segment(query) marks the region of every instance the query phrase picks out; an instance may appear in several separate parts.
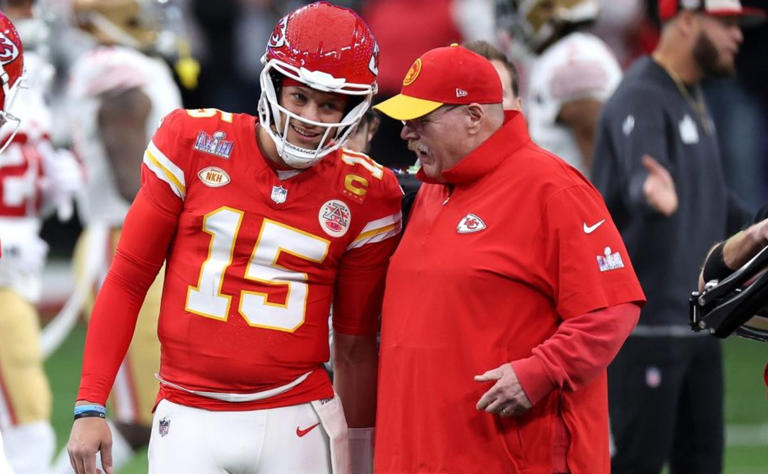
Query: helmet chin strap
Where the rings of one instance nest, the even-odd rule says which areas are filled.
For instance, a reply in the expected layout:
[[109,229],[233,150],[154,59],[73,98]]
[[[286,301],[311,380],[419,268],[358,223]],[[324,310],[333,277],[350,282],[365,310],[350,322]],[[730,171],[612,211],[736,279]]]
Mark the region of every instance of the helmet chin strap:
[[277,148],[278,154],[288,166],[298,169],[305,169],[314,165],[335,148],[328,149],[327,151],[321,152],[321,148],[328,138],[332,128],[328,127],[325,131],[315,150],[300,147],[289,142],[287,138],[288,130],[292,117],[287,116],[283,130],[281,134],[283,138]]

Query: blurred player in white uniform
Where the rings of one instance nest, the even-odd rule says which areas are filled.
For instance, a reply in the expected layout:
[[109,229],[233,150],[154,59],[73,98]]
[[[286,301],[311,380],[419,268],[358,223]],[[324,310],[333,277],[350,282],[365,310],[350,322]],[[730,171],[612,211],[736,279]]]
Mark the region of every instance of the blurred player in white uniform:
[[523,40],[532,54],[529,65],[528,86],[524,100],[531,138],[540,146],[561,157],[587,176],[591,163],[596,125],[602,104],[613,93],[621,78],[621,69],[612,52],[601,39],[580,29],[596,18],[599,10],[599,0],[504,0],[499,2],[513,17],[514,36]]
[[[42,290],[42,271],[49,246],[38,236],[43,218],[55,210],[62,221],[72,216],[72,195],[81,183],[80,168],[69,152],[54,149],[50,142],[51,116],[46,96],[54,68],[46,61],[40,40],[44,38],[44,24],[33,15],[33,1],[5,0],[3,8],[19,27],[25,45],[24,64],[25,74],[11,103],[6,99],[5,108],[18,120],[10,120],[0,128],[0,142],[9,144],[0,154],[0,236],[3,257],[0,261],[0,384],[0,426],[9,462],[16,473],[47,473],[55,445],[55,436],[49,420],[52,400],[50,388],[43,369],[43,356],[40,349],[40,325],[35,305],[39,301]],[[21,54],[21,49],[16,50],[15,41],[6,29],[0,42],[5,70],[10,71],[14,53]]]
[[[155,1],[74,0],[73,5],[74,22],[95,42],[93,48],[81,56],[70,69],[68,100],[74,150],[85,166],[86,182],[77,200],[78,212],[85,227],[75,249],[74,264],[77,281],[88,280],[95,290],[100,286],[112,261],[126,213],[140,186],[140,165],[145,146],[165,114],[181,106],[181,97],[170,70],[163,60],[151,56],[163,23],[161,4]],[[113,436],[114,468],[118,469],[132,458],[135,450],[148,444],[153,410],[158,387],[154,375],[160,368],[160,348],[156,333],[163,277],[161,271],[147,294],[138,319],[134,339],[121,365],[111,393],[110,416],[114,423]],[[64,452],[56,465],[56,472],[72,472],[68,457]],[[94,295],[86,303],[85,314],[89,317]]]

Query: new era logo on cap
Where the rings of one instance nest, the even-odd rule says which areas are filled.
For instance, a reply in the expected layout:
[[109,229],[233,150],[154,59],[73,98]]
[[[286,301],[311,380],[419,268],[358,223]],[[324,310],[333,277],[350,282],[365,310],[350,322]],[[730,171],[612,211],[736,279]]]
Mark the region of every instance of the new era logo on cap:
[[426,115],[444,104],[461,105],[473,103],[486,104],[502,103],[502,88],[499,76],[493,65],[485,58],[461,46],[455,44],[448,47],[435,48],[425,53],[413,63],[403,81],[401,93],[373,107],[396,120],[410,120]]

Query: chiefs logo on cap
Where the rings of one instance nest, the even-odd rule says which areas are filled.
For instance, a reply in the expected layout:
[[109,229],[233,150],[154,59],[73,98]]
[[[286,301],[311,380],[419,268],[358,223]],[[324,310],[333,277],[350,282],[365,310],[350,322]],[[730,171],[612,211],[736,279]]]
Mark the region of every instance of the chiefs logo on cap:
[[416,80],[419,75],[421,71],[422,62],[419,57],[412,65],[408,71],[403,81],[403,86],[407,86],[411,84]]

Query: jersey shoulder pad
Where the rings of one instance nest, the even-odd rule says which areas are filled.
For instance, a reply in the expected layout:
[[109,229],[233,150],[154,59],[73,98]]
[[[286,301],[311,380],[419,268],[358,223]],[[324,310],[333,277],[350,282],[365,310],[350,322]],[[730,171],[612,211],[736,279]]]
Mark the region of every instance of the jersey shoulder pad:
[[343,190],[343,194],[355,203],[360,219],[356,219],[356,232],[347,249],[356,249],[397,236],[401,232],[402,222],[401,204],[403,195],[403,191],[393,171],[381,165],[365,154],[342,148],[340,155],[340,166]]
[[554,47],[551,59],[547,62],[548,68],[546,82],[549,90],[553,97],[564,102],[582,98],[593,98],[603,101],[613,92],[621,77],[621,69],[613,54],[601,40],[590,35],[578,33],[568,36],[559,44]]
[[391,199],[395,197],[399,199],[402,195],[402,190],[395,175],[392,170],[381,165],[366,154],[346,149],[342,149],[339,155],[340,169],[343,180],[344,192],[359,202],[373,198]]
[[248,116],[244,114],[235,114],[213,108],[205,108],[203,109],[187,109],[185,120],[187,126],[185,138],[191,140],[190,145],[194,153],[215,156],[220,158],[229,159],[232,153],[237,128]]
[[143,157],[143,163],[158,180],[166,183],[179,198],[184,199],[186,195],[187,179],[188,171],[191,167],[192,134],[191,130],[190,119],[184,109],[175,109],[164,117],[149,143]]
[[170,151],[174,148],[180,148],[222,155],[222,157],[228,157],[228,153],[231,149],[235,118],[240,116],[215,109],[175,109],[164,117],[152,140],[155,145],[164,151]]
[[99,47],[88,52],[77,61],[72,70],[69,81],[70,94],[76,98],[94,98],[106,92],[128,89],[145,86],[153,81],[153,69],[149,66],[150,62],[148,58],[139,53],[126,48],[116,47]]
[[247,114],[234,114],[216,109],[175,109],[164,118],[149,144],[144,157],[144,164],[161,180],[166,182],[177,196],[184,198],[186,190],[194,175],[193,170],[198,160],[204,157],[214,156],[226,159],[230,157],[234,146],[235,126],[242,120],[247,120]]

